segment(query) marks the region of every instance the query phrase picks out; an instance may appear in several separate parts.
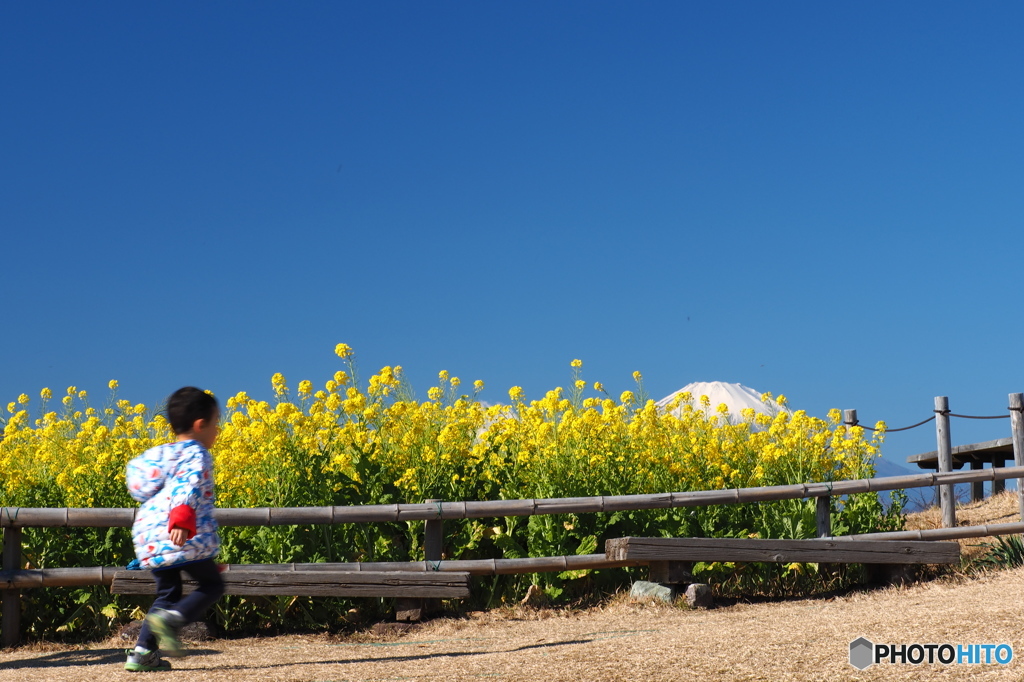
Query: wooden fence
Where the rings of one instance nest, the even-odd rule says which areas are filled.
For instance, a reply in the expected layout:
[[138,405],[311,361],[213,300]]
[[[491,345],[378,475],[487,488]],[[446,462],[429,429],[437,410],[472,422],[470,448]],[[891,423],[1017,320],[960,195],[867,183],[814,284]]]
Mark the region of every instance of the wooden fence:
[[[831,537],[830,514],[832,496],[936,486],[951,493],[942,494],[944,529],[844,536],[847,540],[914,539],[950,539],[991,535],[996,526],[956,528],[951,491],[954,484],[1019,479],[1018,488],[1024,522],[1024,424],[1024,394],[1010,394],[1015,466],[952,472],[948,433],[948,400],[936,397],[936,421],[946,420],[937,431],[939,443],[939,472],[900,476],[749,488],[615,496],[456,502],[433,500],[411,504],[282,508],[216,509],[215,516],[221,526],[256,526],[425,521],[425,562],[399,562],[267,565],[264,570],[363,570],[452,571],[486,575],[609,568],[643,563],[609,559],[605,554],[507,559],[441,561],[444,519],[487,518],[571,513],[580,514],[817,498],[816,536]],[[137,508],[22,508],[0,507],[0,526],[3,530],[2,570],[0,574],[0,590],[3,598],[0,647],[16,645],[20,628],[20,590],[37,587],[102,585],[110,584],[117,567],[62,568],[26,570],[21,566],[21,529],[27,527],[131,527]],[[1003,532],[1020,532],[1024,524],[999,524]],[[856,411],[847,410],[845,422],[856,424]]]
[[[605,554],[514,559],[462,560],[441,561],[443,520],[570,513],[593,513],[758,502],[817,497],[817,536],[831,537],[829,512],[832,496],[933,486],[1024,478],[1024,466],[1003,468],[738,489],[620,496],[458,502],[430,501],[425,503],[342,507],[219,509],[215,513],[219,524],[229,526],[322,524],[425,520],[425,562],[401,562],[268,565],[265,570],[372,570],[453,571],[484,575],[609,568],[638,564],[642,562],[609,560]],[[0,509],[0,527],[4,528],[3,565],[0,580],[3,596],[2,619],[3,647],[13,646],[18,641],[21,589],[56,586],[109,585],[118,567],[61,568],[26,570],[21,567],[21,529],[27,527],[131,527],[137,509],[41,508],[4,508]],[[923,530],[904,533],[867,534],[843,538],[851,540],[896,539],[940,539]],[[941,539],[977,536],[975,530],[967,528],[948,528]],[[1003,525],[1024,527],[1024,523]]]

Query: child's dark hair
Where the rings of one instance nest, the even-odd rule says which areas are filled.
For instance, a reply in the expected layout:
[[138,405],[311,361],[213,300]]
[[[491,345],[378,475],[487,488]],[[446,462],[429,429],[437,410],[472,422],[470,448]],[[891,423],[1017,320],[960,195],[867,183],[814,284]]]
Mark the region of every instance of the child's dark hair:
[[213,418],[218,406],[218,402],[214,396],[198,388],[189,386],[178,389],[168,399],[166,407],[167,416],[173,431],[177,435],[191,431],[196,420],[203,419],[209,420]]

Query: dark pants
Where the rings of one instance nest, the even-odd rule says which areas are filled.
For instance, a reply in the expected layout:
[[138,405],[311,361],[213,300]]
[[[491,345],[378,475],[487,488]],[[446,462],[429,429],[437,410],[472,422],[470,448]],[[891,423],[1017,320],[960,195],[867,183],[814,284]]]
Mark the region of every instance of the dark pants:
[[[224,592],[224,584],[217,566],[213,559],[202,560],[152,571],[157,590],[157,595],[150,610],[151,614],[155,609],[173,610],[181,613],[186,624],[199,620],[207,609],[217,601]],[[137,645],[149,650],[156,650],[157,640],[150,630],[148,624],[144,622],[139,637]],[[182,598],[182,570],[199,584],[194,591]]]

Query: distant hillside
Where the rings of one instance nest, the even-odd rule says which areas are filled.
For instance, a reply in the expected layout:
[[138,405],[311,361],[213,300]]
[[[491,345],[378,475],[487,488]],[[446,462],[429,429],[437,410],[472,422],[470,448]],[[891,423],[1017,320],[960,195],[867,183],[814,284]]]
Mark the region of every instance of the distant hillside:
[[[934,489],[929,487],[907,490],[908,499],[905,512],[910,513],[920,511],[929,507],[934,503]],[[895,476],[901,476],[919,474],[925,471],[916,468],[912,469],[889,461],[883,458],[875,462],[876,478]],[[891,493],[883,492],[878,494],[885,505],[889,505],[891,501]]]
[[[936,506],[935,491],[934,487],[906,489],[908,499],[904,512],[909,513],[919,512]],[[901,465],[882,459],[876,462],[876,477],[899,476],[927,473],[931,470]],[[959,505],[967,504],[970,500],[970,484],[961,484],[954,486],[955,496]],[[892,497],[888,493],[880,493],[880,496],[887,505]],[[1007,481],[1007,489],[1014,489],[1014,481]],[[990,484],[986,484],[986,489],[990,491]]]

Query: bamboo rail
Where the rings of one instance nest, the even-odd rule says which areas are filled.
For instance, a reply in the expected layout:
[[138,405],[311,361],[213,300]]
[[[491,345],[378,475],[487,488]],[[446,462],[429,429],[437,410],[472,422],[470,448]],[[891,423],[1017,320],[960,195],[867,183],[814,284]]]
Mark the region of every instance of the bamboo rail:
[[[642,565],[647,562],[627,560],[608,560],[605,554],[578,555],[508,559],[455,560],[411,562],[348,562],[326,563],[252,564],[228,564],[224,569],[228,571],[353,571],[466,572],[473,575],[488,576],[508,574],[591,569],[603,569]],[[124,569],[120,567],[87,567],[6,571],[0,571],[0,589],[6,590],[93,585],[108,585],[112,582],[114,573]],[[908,540],[934,541],[996,536],[1024,533],[1024,522],[905,531],[897,531],[844,536],[833,536],[827,539],[849,541]]]
[[[900,476],[734,489],[614,496],[538,499],[449,502],[352,506],[278,508],[223,508],[214,513],[221,526],[245,526],[354,523],[523,516],[568,513],[591,513],[759,502],[842,495],[954,484],[1024,478],[1024,466],[917,474]],[[0,527],[131,527],[136,509],[48,508],[0,507]]]
[[[605,554],[578,555],[508,559],[455,560],[412,562],[349,562],[327,563],[253,564],[227,564],[225,571],[314,572],[452,572],[483,576],[590,569],[603,569],[642,565],[641,561],[608,559]],[[110,585],[116,572],[124,570],[123,567],[86,567],[4,571],[0,571],[0,588],[5,590],[96,585]]]
[[977,537],[988,537],[1024,533],[1024,522],[1008,523],[918,530],[882,532],[843,536],[836,536],[831,539],[840,540],[942,540],[961,539]]

